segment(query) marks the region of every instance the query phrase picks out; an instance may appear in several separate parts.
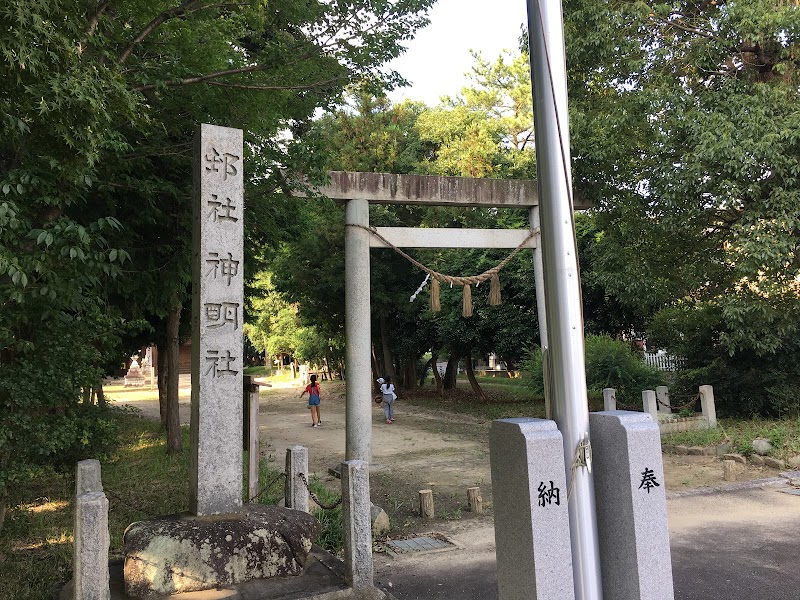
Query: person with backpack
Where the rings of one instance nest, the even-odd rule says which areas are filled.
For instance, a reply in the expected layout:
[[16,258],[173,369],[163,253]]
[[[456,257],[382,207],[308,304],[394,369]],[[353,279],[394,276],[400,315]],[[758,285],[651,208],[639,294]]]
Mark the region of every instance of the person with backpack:
[[317,375],[311,375],[309,384],[300,395],[300,397],[307,393],[309,394],[308,407],[311,411],[312,427],[316,428],[321,426],[320,403],[320,387],[317,381]]
[[383,401],[383,407],[386,420],[386,423],[391,424],[395,421],[394,415],[393,404],[396,399],[395,386],[391,382],[391,378],[387,376],[381,384],[380,388]]

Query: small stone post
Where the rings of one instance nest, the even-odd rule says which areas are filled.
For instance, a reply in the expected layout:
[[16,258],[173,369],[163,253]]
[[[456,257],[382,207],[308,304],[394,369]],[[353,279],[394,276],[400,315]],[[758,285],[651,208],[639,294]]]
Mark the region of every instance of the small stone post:
[[713,386],[709,385],[703,385],[699,387],[702,414],[706,419],[709,428],[717,428],[717,423]]
[[342,508],[344,535],[345,579],[349,585],[356,589],[373,587],[374,583],[372,548],[371,509],[369,483],[369,463],[361,460],[352,460],[342,463],[341,470],[342,492]]
[[595,477],[595,493],[604,598],[611,600],[674,600],[672,570],[667,519],[666,498],[659,427],[648,413],[617,411],[612,413],[590,413],[590,419]]
[[736,481],[736,465],[735,461],[731,460],[723,460],[724,480],[727,481],[732,482]]
[[482,513],[483,511],[482,497],[480,491],[480,487],[470,487],[467,491],[467,504],[470,511],[476,513]]
[[563,439],[554,421],[529,418],[493,420],[490,431],[490,450],[499,600],[574,600],[575,594],[570,535]]
[[658,423],[658,416],[657,403],[655,391],[651,390],[642,390],[643,411],[651,415],[655,423]]
[[613,411],[617,409],[616,404],[616,392],[615,388],[604,388],[603,393],[604,411]]
[[76,472],[76,496],[90,492],[102,492],[103,490],[101,479],[101,466],[99,461],[95,459],[86,459],[78,462]]
[[290,446],[286,451],[286,455],[285,472],[286,476],[285,483],[285,503],[286,507],[298,510],[305,512],[309,512],[309,493],[303,480],[301,474],[309,481],[308,466],[308,449],[299,445]]
[[659,413],[668,414],[672,413],[670,402],[668,387],[666,386],[658,386],[655,391],[657,400],[657,409]]
[[103,491],[91,491],[77,495],[75,504],[74,547],[74,600],[110,600],[110,580],[108,567],[110,540],[108,525],[108,501]]
[[418,494],[420,507],[420,516],[424,519],[433,519],[435,514],[434,509],[434,504],[432,490],[428,489],[423,490],[419,490]]
[[250,376],[244,376],[244,427],[243,431],[244,439],[244,449],[247,453],[248,461],[247,479],[248,483],[248,500],[255,498],[259,491],[259,469],[260,457],[259,434],[259,384],[254,383],[254,378]]

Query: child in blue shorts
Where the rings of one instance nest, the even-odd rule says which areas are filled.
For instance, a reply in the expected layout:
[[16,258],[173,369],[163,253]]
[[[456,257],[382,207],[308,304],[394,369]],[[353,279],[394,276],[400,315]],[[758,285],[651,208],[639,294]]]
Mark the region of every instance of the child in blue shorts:
[[309,384],[300,395],[301,398],[305,393],[309,393],[308,406],[311,412],[312,423],[312,427],[317,427],[321,426],[320,406],[320,387],[317,381],[317,375],[311,375]]

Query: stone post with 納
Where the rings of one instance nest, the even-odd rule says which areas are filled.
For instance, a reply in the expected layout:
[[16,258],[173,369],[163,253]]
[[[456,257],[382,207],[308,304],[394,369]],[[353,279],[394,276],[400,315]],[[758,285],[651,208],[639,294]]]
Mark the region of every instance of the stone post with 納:
[[603,596],[606,600],[674,600],[672,570],[667,519],[666,497],[659,428],[650,413],[622,411],[590,413],[590,422],[593,460],[595,497],[602,574]]
[[192,363],[190,510],[198,516],[236,512],[242,507],[243,340],[242,333],[243,299],[243,135],[241,130],[202,124],[195,136],[195,151],[193,212]]
[[563,438],[554,421],[530,418],[493,420],[490,431],[490,454],[497,563],[499,600],[575,600],[568,508],[568,492],[564,460]]

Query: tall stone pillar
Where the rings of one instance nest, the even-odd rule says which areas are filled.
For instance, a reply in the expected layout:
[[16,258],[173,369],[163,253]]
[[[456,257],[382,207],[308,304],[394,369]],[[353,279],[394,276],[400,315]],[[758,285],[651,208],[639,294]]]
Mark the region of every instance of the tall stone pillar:
[[202,124],[195,137],[192,299],[192,387],[190,497],[190,510],[197,516],[236,512],[242,507],[243,470],[242,466],[243,422],[243,343],[242,328],[243,306],[243,134],[241,130]]

